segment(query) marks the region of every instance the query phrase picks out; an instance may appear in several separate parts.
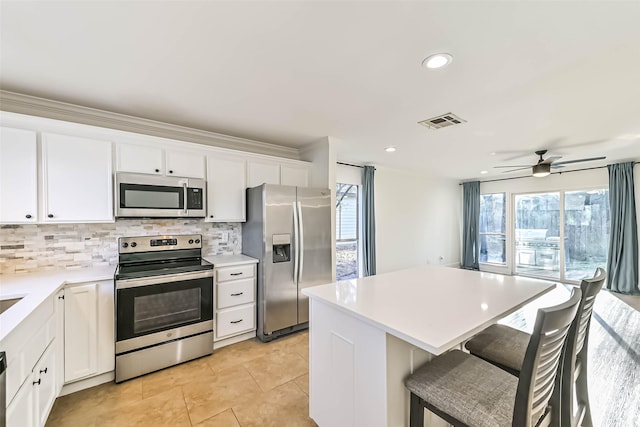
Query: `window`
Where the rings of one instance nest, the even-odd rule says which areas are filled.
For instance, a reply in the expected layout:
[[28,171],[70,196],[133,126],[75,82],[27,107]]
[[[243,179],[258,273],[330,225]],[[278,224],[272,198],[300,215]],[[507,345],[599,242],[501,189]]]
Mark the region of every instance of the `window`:
[[515,272],[519,274],[568,281],[579,281],[584,278],[592,277],[597,267],[604,267],[607,261],[610,227],[610,215],[607,189],[559,192],[515,195],[515,230],[514,237],[515,259]]
[[337,280],[342,280],[360,277],[359,276],[358,250],[359,246],[359,194],[357,185],[338,183],[336,187],[336,276]]
[[597,267],[602,267],[606,266],[610,231],[609,191],[601,190],[566,192],[564,208],[565,262],[565,279],[578,281],[584,278],[592,277]]
[[560,235],[560,193],[543,193],[539,194],[515,195],[515,232],[514,236],[515,256],[515,272],[521,274],[539,276],[550,278],[560,279],[560,252],[561,248]]
[[480,254],[479,261],[485,263],[506,264],[506,233],[505,235],[506,225],[505,193],[498,193],[496,194],[485,194],[481,195],[480,204],[480,219],[479,223],[480,245]]

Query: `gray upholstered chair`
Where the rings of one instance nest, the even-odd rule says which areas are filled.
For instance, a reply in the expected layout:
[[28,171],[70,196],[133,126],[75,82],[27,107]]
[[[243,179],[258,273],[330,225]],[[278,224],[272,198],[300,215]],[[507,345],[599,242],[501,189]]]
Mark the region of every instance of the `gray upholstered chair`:
[[[561,423],[562,427],[592,426],[587,383],[587,344],[591,317],[596,295],[601,289],[607,274],[604,269],[598,267],[593,278],[582,280],[581,286],[582,296],[578,309],[578,314],[569,332],[561,377],[560,412]],[[465,346],[470,353],[487,361],[517,376],[520,374],[528,342],[530,337],[527,333],[502,325],[492,325],[467,342]]]
[[421,367],[404,381],[411,394],[410,415],[410,427],[423,427],[425,407],[455,426],[499,427],[504,426],[522,427],[555,425],[559,423],[552,408],[559,403],[556,382],[562,352],[569,329],[576,314],[581,295],[580,289],[574,289],[569,300],[559,305],[538,310],[535,326],[527,347],[519,378],[481,359],[458,350],[453,350],[435,358]]

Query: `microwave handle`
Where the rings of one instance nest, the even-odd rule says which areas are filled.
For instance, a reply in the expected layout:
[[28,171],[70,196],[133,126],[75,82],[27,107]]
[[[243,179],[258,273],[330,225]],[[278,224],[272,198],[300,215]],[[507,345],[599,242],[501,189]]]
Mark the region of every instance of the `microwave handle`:
[[184,212],[186,216],[188,209],[188,204],[187,192],[188,194],[187,187],[187,182],[183,183],[183,187],[184,207]]

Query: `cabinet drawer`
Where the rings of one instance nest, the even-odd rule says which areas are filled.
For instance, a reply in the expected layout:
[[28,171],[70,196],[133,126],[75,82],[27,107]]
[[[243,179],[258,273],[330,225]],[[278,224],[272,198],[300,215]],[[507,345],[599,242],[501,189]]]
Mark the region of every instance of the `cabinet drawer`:
[[238,305],[255,302],[254,294],[255,282],[255,278],[248,278],[232,281],[217,283],[217,301],[216,305],[218,309],[221,309]]
[[220,338],[236,334],[250,330],[255,329],[255,304],[251,304],[249,305],[241,306],[228,309],[221,311],[216,314],[216,329],[215,333],[217,338]]
[[241,265],[221,268],[217,269],[217,278],[218,282],[229,280],[233,280],[246,278],[254,276],[255,264],[250,264],[248,265]]

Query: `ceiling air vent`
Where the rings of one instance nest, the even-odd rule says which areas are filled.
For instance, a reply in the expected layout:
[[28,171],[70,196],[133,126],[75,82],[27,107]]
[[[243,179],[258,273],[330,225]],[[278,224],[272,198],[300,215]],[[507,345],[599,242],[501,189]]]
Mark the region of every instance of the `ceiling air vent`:
[[447,113],[442,115],[431,118],[418,122],[418,123],[431,129],[438,129],[452,126],[461,124],[467,122],[454,114],[450,113]]

